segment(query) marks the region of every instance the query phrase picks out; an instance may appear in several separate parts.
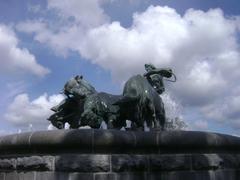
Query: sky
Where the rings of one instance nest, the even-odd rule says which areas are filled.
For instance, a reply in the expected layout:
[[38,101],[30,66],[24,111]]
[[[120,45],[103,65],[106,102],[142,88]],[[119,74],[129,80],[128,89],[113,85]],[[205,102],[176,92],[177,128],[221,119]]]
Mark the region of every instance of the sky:
[[51,129],[47,120],[51,113],[50,108],[60,102],[64,98],[60,93],[66,81],[77,74],[81,75],[100,92],[107,92],[113,94],[121,94],[124,84],[131,76],[144,73],[144,63],[151,63],[160,68],[172,68],[177,77],[177,83],[165,82],[166,90],[161,96],[164,102],[168,118],[181,117],[188,125],[189,130],[210,131],[240,136],[240,122],[240,70],[240,2],[236,0],[103,0],[44,0],[40,1],[34,0],[9,0],[0,2],[0,80],[1,84],[0,91],[0,134],[7,134],[27,131]]

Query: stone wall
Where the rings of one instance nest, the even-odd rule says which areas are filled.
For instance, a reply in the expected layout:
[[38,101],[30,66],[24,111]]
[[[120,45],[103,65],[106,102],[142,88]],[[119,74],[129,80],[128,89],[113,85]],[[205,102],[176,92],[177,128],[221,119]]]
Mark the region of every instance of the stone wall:
[[160,180],[184,180],[188,179],[195,180],[235,180],[240,179],[240,138],[214,133],[183,131],[153,132],[138,132],[106,130],[58,130],[54,131],[46,131],[18,134],[2,137],[0,139],[0,180],[67,180]]

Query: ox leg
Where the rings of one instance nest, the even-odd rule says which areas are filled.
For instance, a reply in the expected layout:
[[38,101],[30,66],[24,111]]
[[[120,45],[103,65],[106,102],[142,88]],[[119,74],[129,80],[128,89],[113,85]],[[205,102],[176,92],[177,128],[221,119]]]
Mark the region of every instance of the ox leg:
[[151,130],[157,131],[161,130],[161,127],[159,121],[158,116],[156,113],[153,117],[153,125],[154,125],[152,129]]
[[138,128],[136,123],[132,121],[131,122],[131,130],[137,130],[137,128]]
[[156,113],[156,116],[154,120],[154,129],[157,130],[164,130],[165,121],[166,121],[165,115],[165,111],[159,112],[158,110]]
[[143,125],[132,121],[131,124],[131,130],[138,131],[144,131],[144,126]]
[[160,124],[156,114],[155,113],[154,122],[154,128],[156,129],[160,129]]
[[100,128],[101,122],[102,124],[103,119],[102,117],[98,115],[94,112],[91,110],[87,110],[83,112],[81,116],[81,125],[84,126],[90,126],[92,128],[98,128],[96,129]]
[[165,128],[166,117],[165,116],[165,111],[163,108],[160,114],[159,112],[157,116],[158,116],[158,121],[160,125],[161,130],[164,130]]
[[113,120],[111,118],[109,121],[108,119],[107,125],[107,129],[114,129]]
[[157,112],[153,103],[150,103],[149,107],[150,111],[149,110],[150,114],[150,120],[147,121],[147,124],[151,131],[152,130],[159,130],[160,128],[160,126],[158,118]]
[[150,100],[148,98],[145,104],[145,107],[143,113],[144,111],[144,119],[146,122],[146,124],[150,131],[151,131],[153,125],[153,121],[155,112],[154,111],[154,107]]
[[144,122],[143,113],[142,106],[138,104],[135,109],[135,112],[132,120],[131,127],[133,130],[145,131],[144,130]]
[[164,127],[165,125],[166,120],[165,113],[161,115],[160,120],[161,129],[164,130],[166,128]]
[[154,113],[152,116],[152,113],[149,117],[149,114],[147,117],[146,124],[150,131],[153,129],[154,121]]
[[117,127],[115,125],[114,127],[114,122],[116,119],[114,115],[108,115],[107,117],[107,121],[105,121],[107,125],[107,129],[113,129]]
[[122,127],[126,127],[126,121],[121,119],[118,119],[116,115],[111,115],[107,117],[109,118],[108,119],[106,123],[107,123],[107,128],[110,129],[116,129],[120,130]]
[[165,111],[164,105],[162,101],[161,99],[161,101],[156,104],[159,104],[155,110],[156,110],[156,116],[155,127],[159,129],[160,130],[164,130],[165,122],[166,122]]

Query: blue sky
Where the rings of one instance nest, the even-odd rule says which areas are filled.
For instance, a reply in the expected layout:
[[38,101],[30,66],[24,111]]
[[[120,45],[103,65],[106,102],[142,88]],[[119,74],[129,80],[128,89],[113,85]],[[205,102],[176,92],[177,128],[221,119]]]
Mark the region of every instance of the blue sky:
[[15,0],[0,1],[0,59],[1,63],[0,70],[0,81],[2,85],[0,89],[2,96],[0,100],[1,124],[0,133],[12,133],[20,131],[46,129],[49,124],[45,119],[51,114],[50,107],[56,104],[63,98],[58,94],[67,80],[77,74],[81,74],[99,91],[103,91],[114,94],[121,94],[123,84],[131,75],[144,73],[144,63],[152,63],[159,67],[172,67],[178,78],[178,83],[165,83],[166,91],[162,96],[166,107],[168,118],[181,117],[189,124],[189,129],[196,130],[213,131],[239,135],[240,121],[240,86],[238,82],[240,75],[239,69],[240,65],[239,37],[240,27],[240,3],[236,0],[216,0],[212,1],[206,0],[94,0],[83,1],[73,0],[48,0],[44,1],[30,0],[19,1]]

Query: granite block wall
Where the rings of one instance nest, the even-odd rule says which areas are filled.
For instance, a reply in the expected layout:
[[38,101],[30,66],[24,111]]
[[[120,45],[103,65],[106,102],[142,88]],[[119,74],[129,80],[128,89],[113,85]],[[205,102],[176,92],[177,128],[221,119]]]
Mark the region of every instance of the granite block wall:
[[58,130],[54,131],[43,131],[18,134],[0,137],[0,180],[86,180],[184,180],[188,179],[195,180],[236,180],[240,179],[240,138],[232,136],[214,133],[183,131],[153,132],[131,132],[110,130]]

